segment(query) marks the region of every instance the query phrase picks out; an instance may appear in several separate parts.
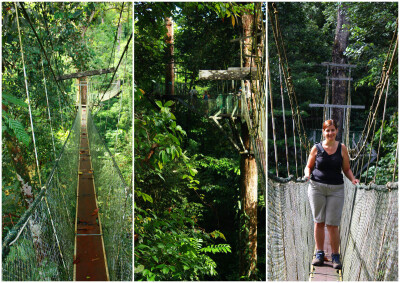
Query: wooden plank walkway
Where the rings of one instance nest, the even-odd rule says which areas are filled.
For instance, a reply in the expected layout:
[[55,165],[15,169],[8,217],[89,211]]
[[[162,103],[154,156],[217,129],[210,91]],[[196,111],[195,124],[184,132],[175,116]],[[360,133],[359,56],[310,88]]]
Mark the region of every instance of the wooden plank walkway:
[[324,247],[325,257],[325,261],[323,266],[315,266],[311,265],[311,269],[309,281],[342,281],[341,271],[334,269],[332,265],[331,257],[331,253],[332,253],[329,235],[327,228],[325,226],[325,238]]
[[101,225],[97,203],[94,182],[94,177],[91,163],[87,130],[87,111],[85,105],[82,108],[82,114],[80,140],[80,155],[78,179],[76,217],[75,226],[75,240],[74,263],[74,281],[109,281],[107,264],[103,241]]

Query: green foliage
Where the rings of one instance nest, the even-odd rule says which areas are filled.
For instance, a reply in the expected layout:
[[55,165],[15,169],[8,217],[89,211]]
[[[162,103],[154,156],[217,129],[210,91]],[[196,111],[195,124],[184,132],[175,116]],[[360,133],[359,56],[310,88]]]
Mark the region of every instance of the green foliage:
[[[159,110],[152,110],[147,107],[142,109],[146,104],[139,89],[135,87],[135,96],[137,100],[135,116],[135,160],[136,164],[135,183],[135,233],[138,242],[135,246],[135,271],[137,280],[199,280],[208,276],[217,276],[216,264],[207,253],[224,253],[231,252],[229,244],[208,244],[214,239],[226,237],[218,230],[208,234],[197,224],[201,217],[201,212],[203,205],[189,201],[193,191],[199,190],[200,183],[196,178],[198,172],[196,163],[184,153],[181,146],[186,133],[176,122],[176,117],[171,111],[172,102],[168,101],[164,103],[156,101]],[[154,150],[153,154],[148,154]]]
[[201,280],[205,275],[216,276],[216,263],[205,253],[231,253],[230,246],[226,244],[210,245],[204,244],[211,239],[210,235],[195,227],[196,220],[192,217],[186,216],[185,210],[177,209],[172,209],[159,216],[149,212],[136,208],[135,219],[135,232],[139,239],[135,247],[135,278],[140,281],[143,280],[155,281],[164,280]]
[[[147,224],[135,218],[135,267],[137,280],[238,280],[238,248],[239,226],[237,217],[239,209],[237,203],[240,197],[239,186],[240,175],[239,156],[226,137],[207,119],[198,115],[179,104],[162,100],[166,59],[165,28],[165,17],[172,17],[174,22],[174,50],[176,77],[175,95],[185,96],[189,88],[195,86],[198,91],[210,90],[212,94],[221,88],[221,82],[198,81],[198,69],[219,69],[240,66],[239,45],[229,41],[239,37],[242,29],[240,17],[244,11],[252,13],[254,4],[234,3],[204,3],[186,2],[182,3],[139,2],[135,4],[135,80],[138,86],[134,89],[135,109],[134,117],[135,175],[135,214],[145,219],[144,210],[151,219]],[[176,216],[184,222],[181,229],[173,229],[156,221],[162,221],[175,224]],[[147,233],[140,233],[141,226],[151,227],[151,222],[157,227]],[[158,255],[152,259],[152,255],[161,251],[172,250],[168,257]],[[193,253],[182,253],[181,249],[190,247]],[[265,253],[262,248],[258,255],[261,263]],[[163,248],[156,247],[161,239],[165,243]],[[160,239],[151,239],[153,234],[159,235]],[[153,232],[159,228],[162,232]],[[181,263],[182,258],[186,263]]]
[[[398,112],[391,115],[390,120],[385,120],[383,127],[382,137],[380,145],[379,154],[379,160],[376,168],[376,162],[373,162],[372,166],[370,166],[368,170],[362,174],[362,182],[366,177],[366,180],[370,181],[375,177],[375,183],[384,185],[388,182],[397,181],[397,174],[394,175],[395,178],[393,180],[394,169],[397,173],[397,169],[398,159],[395,158],[397,152],[398,130]],[[381,133],[382,128],[375,133],[374,138],[374,147],[377,152],[378,149],[379,141]]]

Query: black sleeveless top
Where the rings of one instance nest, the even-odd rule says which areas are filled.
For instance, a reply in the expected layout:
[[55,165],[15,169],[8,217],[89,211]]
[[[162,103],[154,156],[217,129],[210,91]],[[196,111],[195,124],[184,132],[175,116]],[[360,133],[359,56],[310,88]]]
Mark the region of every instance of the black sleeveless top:
[[343,158],[341,154],[341,144],[339,141],[337,151],[330,155],[325,152],[321,143],[315,144],[318,151],[317,154],[314,168],[311,175],[311,180],[322,183],[327,184],[335,185],[339,185],[344,183],[342,172],[342,164]]

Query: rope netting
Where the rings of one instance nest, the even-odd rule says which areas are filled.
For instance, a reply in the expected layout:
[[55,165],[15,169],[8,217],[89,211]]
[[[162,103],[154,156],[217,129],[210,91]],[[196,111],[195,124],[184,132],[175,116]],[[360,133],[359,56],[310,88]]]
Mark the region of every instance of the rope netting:
[[88,133],[91,156],[98,205],[101,216],[103,236],[110,278],[113,281],[132,281],[132,190],[125,182],[117,165],[108,148],[98,133],[91,115],[89,111],[88,118]]
[[3,281],[13,281],[72,280],[73,264],[74,228],[78,163],[79,152],[80,114],[79,110],[60,155],[50,175],[46,184],[41,190],[30,207],[12,229],[3,241],[2,251],[3,251],[2,277]]
[[282,183],[272,182],[270,178],[268,181],[268,246],[268,280],[303,281],[307,281],[309,276],[310,263],[312,259],[314,246],[313,233],[313,222],[312,215],[307,196],[307,187],[305,183],[290,182],[286,183]]
[[240,105],[240,99],[237,94],[232,93],[227,94],[219,94],[214,98],[205,99],[194,97],[184,98],[183,100],[200,114],[207,116],[217,116],[221,114],[227,114],[235,117],[241,114]]
[[[368,186],[354,186],[345,178],[345,200],[340,228],[341,240],[340,248],[343,261],[342,275],[344,281],[396,281],[398,277],[398,210],[397,206],[398,200],[397,183],[389,183],[385,186],[372,185]],[[314,249],[313,220],[307,196],[308,183],[288,181],[288,179],[270,177],[268,184],[268,247],[269,253],[268,280],[308,280],[311,261]]]
[[347,178],[345,181],[345,204],[340,228],[341,240],[341,249],[343,257],[343,280],[348,281],[398,281],[398,195],[397,184],[390,183],[386,186],[364,187],[366,186],[354,188]]

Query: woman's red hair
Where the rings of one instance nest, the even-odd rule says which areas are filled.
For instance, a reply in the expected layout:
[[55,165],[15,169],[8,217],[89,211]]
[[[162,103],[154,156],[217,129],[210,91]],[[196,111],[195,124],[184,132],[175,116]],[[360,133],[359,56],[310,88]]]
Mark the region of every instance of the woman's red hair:
[[327,120],[323,123],[323,130],[324,130],[330,126],[332,126],[332,124],[335,128],[336,129],[337,129],[337,125],[335,121],[331,119]]

